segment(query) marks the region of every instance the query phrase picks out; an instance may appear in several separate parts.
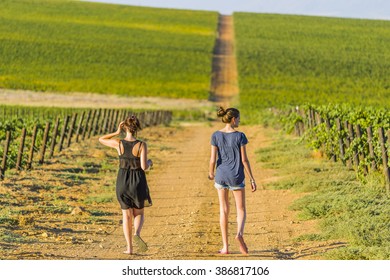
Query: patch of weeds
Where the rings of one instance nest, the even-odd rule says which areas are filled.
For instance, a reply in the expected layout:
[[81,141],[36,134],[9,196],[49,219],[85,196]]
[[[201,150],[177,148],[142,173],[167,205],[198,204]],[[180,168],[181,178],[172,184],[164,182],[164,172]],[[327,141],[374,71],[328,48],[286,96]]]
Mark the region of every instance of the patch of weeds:
[[[48,184],[46,185],[42,185],[41,188],[46,191],[55,190],[59,190],[60,188],[60,186],[52,185]],[[61,188],[64,188],[64,186],[61,186]]]
[[301,185],[303,181],[302,179],[295,179],[291,180],[283,180],[274,182],[268,185],[274,189],[283,190],[287,189],[291,189],[297,186],[297,185]]
[[89,174],[94,174],[99,173],[102,166],[101,164],[97,164],[92,162],[86,162],[82,164],[84,168],[84,173]]
[[360,247],[352,246],[350,247],[344,247],[332,250],[325,253],[324,255],[327,259],[348,260],[386,260],[390,259],[390,247]]
[[113,195],[111,194],[103,194],[99,196],[91,196],[87,197],[84,201],[85,204],[98,204],[109,203],[113,201]]
[[0,194],[0,198],[11,199],[12,197],[12,195],[11,194],[7,192],[7,193]]
[[69,186],[78,186],[83,184],[87,182],[85,181],[92,180],[97,180],[97,179],[88,175],[83,172],[84,173],[72,174],[68,174],[62,177],[66,180],[63,183],[64,185]]
[[63,185],[58,185],[60,186],[53,186],[53,189],[57,191],[59,191],[67,188],[67,187]]
[[4,227],[13,227],[18,225],[19,223],[18,219],[13,218],[5,216],[1,216],[0,219],[0,225],[2,225]]
[[321,234],[317,234],[313,233],[314,234],[305,234],[298,237],[293,240],[297,242],[310,241],[324,241],[328,239],[329,238]]
[[28,238],[15,232],[3,229],[0,229],[0,241],[8,243],[25,243],[32,242],[28,240]]
[[289,209],[299,211],[298,217],[303,220],[309,220],[314,219],[318,220],[321,233],[314,235],[305,235],[297,239],[304,241],[344,240],[348,243],[347,247],[335,249],[326,253],[324,257],[334,259],[390,259],[390,204],[389,195],[385,192],[383,174],[373,172],[361,181],[357,178],[355,173],[340,163],[334,163],[329,160],[307,155],[311,152],[302,144],[293,144],[297,141],[288,136],[273,136],[278,137],[272,146],[258,151],[258,159],[263,162],[278,169],[279,175],[284,176],[278,181],[267,185],[275,189],[290,189],[297,192],[307,192],[308,194],[293,202]]
[[111,160],[109,160],[106,158],[107,159],[103,159],[101,163],[101,171],[103,171],[107,172],[107,171],[111,172],[115,169]]
[[161,151],[168,151],[175,150],[175,148],[167,146],[160,146],[159,149]]
[[103,216],[92,216],[92,215],[88,218],[88,222],[89,224],[100,225],[112,225],[115,223],[111,220],[113,219],[106,219],[100,218]]
[[52,205],[48,206],[42,206],[41,205],[40,210],[44,211],[44,213],[49,214],[68,214],[70,213],[68,205]]
[[105,216],[111,216],[113,215],[109,212],[106,212],[98,209],[94,209],[89,211],[92,216],[98,216],[96,217]]

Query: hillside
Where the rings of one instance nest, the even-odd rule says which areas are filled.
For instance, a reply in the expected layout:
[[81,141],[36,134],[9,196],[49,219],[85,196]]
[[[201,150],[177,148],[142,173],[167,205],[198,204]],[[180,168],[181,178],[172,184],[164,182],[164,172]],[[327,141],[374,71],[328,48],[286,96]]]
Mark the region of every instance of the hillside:
[[236,38],[241,106],[247,110],[272,106],[294,105],[300,105],[307,102],[316,104],[337,103],[347,102],[356,105],[389,105],[390,90],[390,63],[388,59],[390,55],[390,21],[367,20],[266,14],[235,13],[234,17]]
[[217,20],[217,13],[149,8],[59,0],[27,0],[17,1],[5,0],[0,2],[0,88],[21,89],[39,91],[108,93],[124,95],[200,98],[207,98],[209,87],[209,75],[211,67],[211,58]]

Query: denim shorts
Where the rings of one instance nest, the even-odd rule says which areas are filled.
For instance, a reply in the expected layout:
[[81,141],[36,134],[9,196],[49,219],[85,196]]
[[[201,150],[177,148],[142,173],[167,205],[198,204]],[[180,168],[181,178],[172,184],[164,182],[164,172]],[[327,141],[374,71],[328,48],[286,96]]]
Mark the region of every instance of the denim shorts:
[[244,180],[241,184],[232,186],[224,184],[218,184],[216,181],[214,185],[216,189],[225,189],[233,191],[238,190],[244,189],[245,185],[245,181]]

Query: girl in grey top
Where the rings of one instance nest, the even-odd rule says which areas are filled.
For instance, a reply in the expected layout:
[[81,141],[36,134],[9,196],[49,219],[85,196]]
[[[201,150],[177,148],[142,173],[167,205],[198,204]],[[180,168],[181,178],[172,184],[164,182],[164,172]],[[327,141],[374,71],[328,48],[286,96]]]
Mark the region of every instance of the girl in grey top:
[[[256,191],[257,186],[254,179],[246,152],[246,145],[248,141],[244,133],[235,130],[239,125],[240,119],[240,115],[238,110],[234,108],[229,108],[225,110],[221,107],[218,111],[217,115],[222,118],[222,122],[226,124],[224,128],[213,133],[211,139],[211,154],[209,170],[209,180],[215,180],[215,186],[218,192],[220,207],[220,224],[222,235],[223,247],[219,252],[222,254],[228,254],[228,236],[229,190],[233,191],[237,212],[237,234],[235,238],[238,243],[241,254],[248,254],[248,249],[243,239],[244,227],[246,217],[245,196],[245,178],[244,169],[250,178],[252,192]],[[216,166],[216,175],[214,171]]]

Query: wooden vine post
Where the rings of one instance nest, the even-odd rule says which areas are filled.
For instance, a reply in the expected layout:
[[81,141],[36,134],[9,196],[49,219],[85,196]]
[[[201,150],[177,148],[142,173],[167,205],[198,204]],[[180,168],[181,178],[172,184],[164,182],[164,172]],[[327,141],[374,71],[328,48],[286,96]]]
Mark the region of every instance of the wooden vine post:
[[336,125],[339,136],[338,138],[340,154],[341,161],[342,161],[345,166],[346,164],[345,155],[345,151],[343,139],[341,134],[342,134],[343,129],[339,118],[337,118],[336,121]]
[[70,116],[66,116],[66,118],[65,118],[61,134],[60,139],[58,151],[61,152],[63,147],[63,144],[65,137],[67,129],[67,125],[69,121]]
[[386,141],[384,133],[384,130],[381,126],[378,130],[379,135],[379,139],[381,147],[382,152],[382,156],[383,170],[385,178],[385,182],[387,190],[390,191],[390,171],[388,165],[388,158],[386,146]]
[[[356,127],[356,135],[358,139],[362,139],[362,132],[361,128],[359,124],[357,124]],[[361,152],[358,152],[358,158],[360,155],[360,162],[364,162],[366,156],[365,155],[364,150],[363,148]],[[369,174],[368,173],[368,169],[367,165],[364,164],[363,169],[365,175]]]
[[45,154],[47,142],[50,128],[50,122],[47,122],[46,124],[44,133],[42,142],[42,146],[40,152],[40,157],[38,163],[43,165],[44,161]]
[[17,171],[18,170],[22,170],[22,161],[24,146],[26,134],[26,128],[23,127],[22,129],[20,143],[18,151],[16,166]]
[[373,171],[377,170],[376,162],[375,161],[375,156],[373,144],[373,138],[372,127],[367,127],[366,132],[367,130],[367,134],[369,149],[369,154],[371,161],[371,170]]
[[75,142],[78,143],[79,141],[79,136],[82,132],[82,124],[84,119],[85,113],[84,111],[83,111],[80,118],[76,132]]
[[102,127],[102,134],[108,133],[107,132],[109,128],[108,127],[109,119],[111,116],[111,114],[112,110],[107,109],[104,120]]
[[[331,141],[330,142],[330,154],[328,154],[328,157],[334,162],[336,162],[337,158],[336,160],[336,154],[335,154],[333,145]],[[332,136],[331,135],[331,126],[330,121],[328,117],[326,117],[325,122],[326,126],[329,136]],[[332,137],[330,137],[328,137],[330,138]]]
[[72,117],[72,118],[69,130],[68,131],[68,136],[67,143],[66,147],[68,148],[70,146],[72,137],[73,135],[75,125],[77,118],[77,113],[74,113]]
[[4,146],[3,154],[2,163],[0,167],[0,180],[3,180],[4,178],[7,165],[7,155],[8,153],[11,140],[11,133],[12,132],[8,131],[6,133],[6,140]]
[[[358,155],[356,150],[355,147],[352,151],[353,153],[352,157],[354,165],[355,165],[356,170],[358,170],[359,164],[360,164]],[[348,123],[348,128],[350,140],[350,143],[351,145],[355,137],[354,129],[352,124]]]
[[[103,109],[100,113],[100,120],[97,120],[96,124],[97,128],[97,134],[99,135],[103,134],[104,132],[104,131],[103,127],[105,122],[106,116],[108,113],[108,109]],[[95,135],[96,135],[96,134],[92,134]]]
[[92,122],[91,120],[92,125],[89,129],[88,134],[88,138],[89,138],[96,135],[96,130],[98,121],[100,117],[101,113],[102,110],[100,108],[97,112],[96,109],[93,115],[92,120]]
[[57,117],[51,141],[51,147],[50,149],[49,158],[53,158],[51,157],[53,156],[56,143],[56,137],[57,139],[59,125],[60,119],[61,118]]
[[28,162],[27,160],[27,165],[26,167],[28,170],[32,168],[33,157],[35,149],[35,145],[37,132],[37,126],[35,125],[33,129],[32,139],[31,144],[29,155]]
[[[345,139],[345,145],[346,149],[348,149],[350,148],[351,140],[349,133],[348,134],[349,129],[349,125],[348,121],[345,121],[344,124],[344,130],[347,131],[347,135]],[[346,160],[347,166],[349,169],[353,169],[352,168],[351,158],[349,157],[348,156]]]
[[90,109],[87,114],[87,116],[85,124],[83,127],[82,134],[81,132],[82,138],[80,139],[84,140],[87,132],[87,128],[88,130],[90,126],[91,128],[90,117],[91,119],[91,114],[93,114],[94,114],[96,110],[93,111],[93,113],[92,112]]

